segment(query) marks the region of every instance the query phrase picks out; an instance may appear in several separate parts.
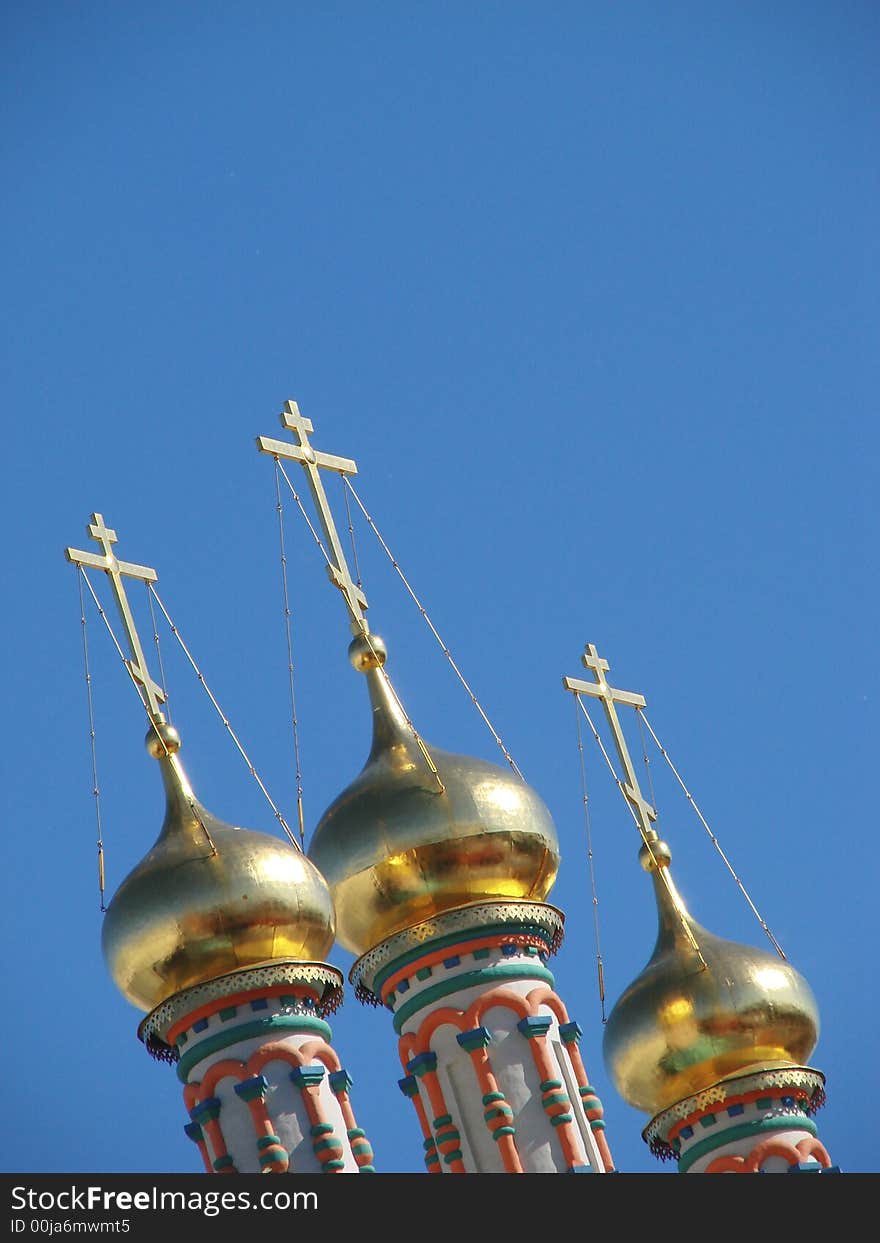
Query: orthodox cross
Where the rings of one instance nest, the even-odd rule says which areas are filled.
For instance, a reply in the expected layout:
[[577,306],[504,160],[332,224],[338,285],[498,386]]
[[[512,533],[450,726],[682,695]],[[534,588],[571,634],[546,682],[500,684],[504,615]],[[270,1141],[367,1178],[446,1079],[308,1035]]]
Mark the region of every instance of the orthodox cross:
[[[629,704],[638,710],[646,707],[646,700],[640,695],[610,687],[605,676],[610,667],[608,662],[599,656],[596,645],[588,644],[582,657],[583,665],[595,674],[596,681],[589,682],[569,677],[562,679],[565,688],[577,694],[587,694],[601,700],[613,735],[617,752],[625,773],[625,781],[620,783],[624,794],[634,813],[644,843],[653,859],[652,844],[659,840],[651,822],[657,819],[657,812],[642,795],[616,710],[616,703]],[[675,908],[685,936],[695,951],[703,969],[708,967],[692,930],[685,917],[685,912],[676,900],[666,869],[657,867],[658,876]]]
[[126,665],[143,699],[151,720],[155,723],[163,723],[165,719],[159,705],[166,700],[165,692],[150,676],[123,582],[125,576],[149,583],[158,581],[155,569],[116,559],[111,546],[118,541],[116,532],[106,526],[102,514],[94,513],[87,529],[89,535],[102,548],[102,555],[67,547],[65,557],[73,564],[101,569],[108,575],[121,619],[127,636],[131,657],[126,660]]
[[641,792],[616,709],[618,703],[632,705],[637,709],[646,707],[646,700],[638,694],[619,690],[609,685],[604,675],[610,667],[608,662],[599,656],[595,645],[589,643],[582,658],[584,666],[595,673],[596,680],[592,682],[566,677],[562,680],[565,688],[579,694],[585,694],[601,699],[613,735],[615,744],[626,778],[622,785],[623,792],[634,812],[643,837],[647,841],[657,838],[651,823],[657,819],[656,810],[646,801]]
[[328,576],[341,592],[350,616],[353,633],[369,634],[369,630],[365,616],[367,601],[363,592],[352,579],[323,486],[320,469],[327,469],[344,476],[358,474],[355,461],[316,451],[309,442],[309,435],[314,429],[311,420],[301,416],[296,402],[288,400],[280,417],[282,425],[293,433],[297,443],[292,444],[262,436],[257,436],[257,446],[260,452],[299,462],[304,468],[322,527],[331,551],[328,555]]

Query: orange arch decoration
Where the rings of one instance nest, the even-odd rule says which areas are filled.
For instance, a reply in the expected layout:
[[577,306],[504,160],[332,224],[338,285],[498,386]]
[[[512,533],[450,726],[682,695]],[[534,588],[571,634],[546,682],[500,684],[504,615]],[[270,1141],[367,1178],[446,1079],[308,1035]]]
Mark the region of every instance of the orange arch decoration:
[[[294,1068],[320,1061],[330,1072],[341,1070],[340,1059],[334,1050],[321,1036],[307,1041],[298,1047],[276,1041],[261,1046],[249,1056],[246,1063],[241,1060],[226,1058],[211,1065],[202,1081],[185,1084],[183,1095],[188,1113],[214,1095],[218,1084],[225,1078],[232,1078],[239,1082],[261,1073],[268,1064],[274,1061],[284,1062]],[[306,1086],[302,1090],[302,1099],[310,1125],[315,1126],[327,1125],[319,1088]],[[257,1139],[273,1133],[272,1124],[263,1100],[247,1101]],[[219,1120],[214,1118],[203,1123],[203,1130],[216,1159],[227,1157],[228,1153]],[[267,1168],[274,1172],[285,1172],[288,1166],[280,1148],[275,1161]],[[342,1113],[346,1125],[354,1125],[354,1117],[347,1097]],[[322,1152],[319,1157],[323,1164],[334,1155],[330,1151],[325,1157]],[[235,1173],[234,1167],[226,1166],[217,1172]],[[203,1154],[207,1170],[212,1172],[206,1150]]]
[[745,1169],[746,1163],[746,1157],[739,1155],[725,1155],[715,1158],[706,1168],[705,1173],[709,1174],[720,1173],[741,1173],[750,1172]]
[[[521,1019],[536,1016],[542,1006],[546,1007],[561,1024],[569,1022],[568,1012],[561,998],[546,984],[542,984],[524,996],[505,984],[480,995],[465,1012],[446,1005],[428,1013],[415,1033],[404,1034],[399,1040],[399,1055],[404,1071],[412,1058],[431,1051],[431,1038],[440,1027],[448,1025],[463,1033],[481,1025],[482,1017],[491,1009],[497,1007],[509,1009]],[[571,1165],[580,1165],[584,1158],[579,1145],[579,1135],[572,1121],[555,1127],[564,1158]],[[559,1071],[543,1037],[533,1037],[529,1043],[541,1082],[553,1079]],[[477,1079],[484,1095],[498,1090],[486,1050],[473,1050],[471,1057]],[[524,1172],[513,1136],[501,1136],[498,1141],[503,1163],[507,1172]],[[448,1111],[436,1073],[428,1071],[422,1079],[436,1117]],[[566,1048],[578,1087],[587,1087],[590,1083],[576,1043]],[[614,1170],[613,1158],[602,1130],[592,1132],[605,1171]],[[423,1125],[427,1139],[431,1133],[425,1118]],[[423,1114],[417,1098],[413,1098],[422,1120]],[[580,1104],[573,1102],[572,1109]]]
[[832,1164],[831,1158],[824,1146],[816,1137],[808,1136],[797,1143],[796,1147],[803,1158],[813,1158],[824,1168],[830,1168]]
[[706,1168],[705,1173],[757,1173],[769,1158],[778,1157],[784,1160],[789,1167],[799,1166],[804,1160],[815,1159],[822,1168],[829,1168],[832,1164],[829,1154],[819,1140],[809,1135],[796,1143],[786,1138],[771,1137],[761,1141],[746,1156],[729,1154],[715,1158]]
[[750,1151],[746,1160],[747,1172],[756,1173],[766,1161],[773,1157],[778,1157],[784,1160],[790,1166],[799,1164],[801,1155],[792,1141],[772,1137],[763,1141]]
[[524,997],[519,993],[507,986],[500,986],[480,996],[471,1006],[466,1013],[465,1017],[468,1028],[480,1025],[483,1016],[488,1010],[496,1007],[509,1009],[523,1018],[531,1016],[535,1013],[528,996]]
[[226,1059],[212,1065],[209,1069],[201,1083],[200,1098],[204,1099],[214,1095],[216,1087],[221,1080],[228,1077],[234,1078],[239,1082],[248,1077],[248,1067],[240,1060]]
[[319,1037],[300,1045],[298,1051],[304,1065],[314,1060],[319,1061],[330,1071],[337,1071],[341,1069],[341,1063],[334,1049],[323,1039]]
[[545,983],[527,993],[527,1000],[531,1008],[530,1013],[537,1014],[541,1005],[545,1005],[554,1015],[559,1023],[565,1023],[569,1022],[568,1012],[561,998]]
[[277,1042],[262,1046],[249,1056],[247,1064],[248,1072],[258,1073],[270,1062],[274,1060],[286,1062],[295,1068],[319,1061],[329,1070],[334,1071],[341,1069],[341,1064],[334,1050],[322,1039],[315,1039],[296,1047]]
[[481,1024],[481,1019],[488,1009],[498,1007],[510,1009],[522,1019],[537,1012],[528,999],[507,986],[501,986],[479,996],[464,1012],[448,1006],[429,1012],[415,1033],[403,1035],[399,1043],[400,1056],[404,1066],[414,1056],[430,1050],[430,1038],[439,1027],[448,1024],[464,1032]]

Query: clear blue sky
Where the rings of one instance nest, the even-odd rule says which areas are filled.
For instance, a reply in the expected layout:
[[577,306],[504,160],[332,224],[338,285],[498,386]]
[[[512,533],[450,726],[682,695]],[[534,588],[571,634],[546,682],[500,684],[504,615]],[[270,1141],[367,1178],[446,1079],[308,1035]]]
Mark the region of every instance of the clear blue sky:
[[[563,871],[551,899],[567,911],[568,942],[557,962],[557,986],[585,1033],[584,1059],[605,1103],[609,1141],[623,1170],[658,1170],[603,1065],[573,708],[560,685],[590,640],[610,659],[616,684],[646,694],[651,718],[770,927],[818,996],[823,1030],[812,1062],[829,1076],[819,1134],[844,1170],[877,1170],[875,754],[877,683],[878,134],[880,11],[869,3],[467,3],[61,4],[17,0],[2,15],[5,600],[4,852],[7,1069],[0,1168],[10,1171],[196,1171],[174,1072],[151,1062],[134,1035],[139,1015],[117,995],[101,961],[89,752],[75,573],[62,557],[97,509],[120,533],[119,555],[157,567],[160,593],[277,802],[294,818],[294,782],[271,464],[253,446],[289,397],[315,422],[317,446],[358,460],[360,493],[526,776],[552,808],[563,844]],[[287,531],[308,828],[361,766],[369,747],[365,690],[346,662],[346,617],[291,503]],[[93,608],[88,611],[108,881],[111,891],[155,839],[163,817],[159,775],[141,746],[146,723]],[[368,535],[358,540],[374,629],[385,637],[397,688],[423,735],[443,748],[502,758]],[[654,944],[654,912],[633,826],[593,746],[587,756],[608,1004],[642,967]],[[420,1170],[421,1135],[403,1096],[390,1015],[360,1008],[351,991],[333,1029],[380,1170]],[[269,829],[271,814],[167,635],[162,649],[188,771],[202,802],[229,822]],[[700,827],[656,768],[662,830],[674,849],[674,872],[696,918],[723,937],[766,943]]]

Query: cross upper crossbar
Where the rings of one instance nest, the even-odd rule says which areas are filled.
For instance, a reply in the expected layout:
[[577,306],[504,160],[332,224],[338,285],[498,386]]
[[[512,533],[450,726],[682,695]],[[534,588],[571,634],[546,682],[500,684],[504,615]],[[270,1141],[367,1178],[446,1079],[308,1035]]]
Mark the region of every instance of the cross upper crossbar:
[[99,569],[107,573],[127,638],[131,655],[126,664],[133,679],[142,692],[148,712],[154,723],[163,723],[165,718],[158,706],[166,700],[165,692],[150,676],[140,640],[123,582],[125,576],[149,583],[159,581],[155,569],[117,559],[111,546],[118,541],[116,531],[107,527],[101,513],[93,513],[87,532],[103,550],[101,555],[68,547],[64,550],[67,560],[74,564]]
[[656,811],[642,794],[616,709],[617,703],[628,704],[638,709],[646,707],[646,699],[639,694],[620,690],[609,685],[604,675],[610,668],[609,663],[599,655],[595,645],[588,644],[581,659],[585,667],[595,673],[596,681],[592,682],[566,676],[563,680],[564,687],[578,695],[585,694],[600,699],[610,726],[619,758],[627,779],[621,784],[624,794],[636,814],[641,832],[647,838],[653,831],[651,822],[657,819]]
[[293,444],[259,435],[255,441],[260,452],[298,462],[305,470],[311,492],[330,551],[328,555],[328,576],[341,592],[350,616],[353,633],[369,633],[365,612],[368,606],[365,594],[353,580],[346,560],[320,474],[321,469],[331,470],[344,476],[357,474],[355,461],[318,451],[311,444],[309,438],[314,428],[311,420],[302,416],[295,401],[288,400],[280,416],[282,425],[292,432],[297,442]]

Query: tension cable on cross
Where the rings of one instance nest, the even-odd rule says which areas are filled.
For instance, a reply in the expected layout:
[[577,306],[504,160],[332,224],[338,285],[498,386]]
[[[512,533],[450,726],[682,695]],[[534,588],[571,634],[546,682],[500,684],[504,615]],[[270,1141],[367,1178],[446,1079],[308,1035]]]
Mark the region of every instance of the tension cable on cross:
[[153,604],[153,597],[148,585],[146,593],[148,601],[153,633],[153,637],[160,674],[165,710],[170,723],[172,716],[168,699],[167,685],[158,629]]
[[[66,559],[76,566],[87,586],[102,619],[133,683],[151,724],[155,727],[165,723],[165,717],[159,706],[166,698],[165,692],[150,676],[124,584],[124,578],[128,577],[143,581],[149,589],[157,579],[157,573],[151,568],[117,559],[111,547],[117,540],[116,532],[106,526],[102,514],[95,512],[86,530],[102,550],[101,555],[68,547],[65,551]],[[126,657],[85,571],[86,566],[102,570],[109,577],[131,655]],[[216,847],[209,831],[192,800],[192,810],[204,833],[212,852],[216,855]],[[103,904],[103,849],[100,862],[102,893],[102,911],[106,909]],[[156,729],[157,736],[167,755],[167,746],[160,730]]]
[[[118,541],[116,532],[107,527],[101,514],[95,513],[87,530],[102,550],[100,555],[72,548],[65,549],[66,558],[79,569],[134,685],[151,724],[155,727],[163,725],[166,719],[160,706],[167,698],[165,690],[154,681],[149,673],[140,638],[124,585],[124,578],[135,578],[145,583],[148,592],[156,602],[246,763],[251,774],[270,805],[276,818],[293,845],[301,848],[275,804],[211,691],[154,587],[158,577],[154,569],[117,559],[111,546]],[[127,658],[85,572],[85,567],[96,568],[105,572],[110,580],[130,652]],[[190,798],[191,809],[214,853],[216,846],[194,800]],[[155,728],[156,735],[165,752],[169,753],[161,729]],[[151,603],[150,608],[155,630],[155,619]]]
[[743,883],[733,867],[715,835],[672,761],[656,734],[642,708],[637,708],[637,714],[649,731],[655,743],[708,835],[712,843],[738,887],[759,924],[780,957],[786,961],[786,956],[781,946],[749,895]]
[[301,513],[316,544],[324,559],[326,567],[330,567],[332,563],[324,545],[309,516],[298,493],[278,457],[274,456],[276,471],[280,471],[287,485],[289,490]]
[[227,717],[209,686],[202,672],[195,661],[178,628],[173,621],[154,587],[150,584],[150,589],[173,634],[215,709],[223,725],[243,759],[249,771],[271,808],[276,819],[292,844],[300,850],[300,846],[283,815],[276,805]]
[[106,913],[105,896],[105,865],[102,818],[97,763],[96,736],[91,677],[88,648],[87,630],[82,583],[86,573],[81,566],[76,566],[86,690],[87,694],[90,746],[96,821],[98,875],[100,907],[101,913]]
[[646,741],[644,736],[643,719],[643,709],[636,707],[636,714],[639,730],[639,735],[642,752],[643,761],[651,804],[658,810],[658,805],[654,789],[651,768],[651,762],[647,750]]
[[362,587],[362,578],[359,563],[351,510],[349,502],[349,488],[346,476],[341,475],[340,478],[345,505],[353,561],[357,577],[356,582],[357,587]]
[[281,497],[279,473],[280,463],[275,459],[276,507],[278,519],[283,601],[288,662],[288,673],[295,766],[295,771],[298,823],[300,842],[304,847],[304,822],[303,783],[299,742],[298,719],[296,704],[291,621],[287,573],[287,561],[284,537],[283,505]]
[[460,670],[449,649],[437,630],[422,603],[411,586],[390,549],[348,478],[344,477],[343,482],[346,489],[350,491],[370,527],[434,637],[454,672],[470,698],[513,771],[522,779],[522,773]]
[[596,885],[590,820],[585,758],[578,709],[581,705],[580,697],[576,695],[574,700],[577,742],[580,764],[583,806],[593,913],[594,931],[597,959],[597,976],[602,1022],[606,1023],[604,976],[604,968],[600,943],[598,908],[599,904]]

